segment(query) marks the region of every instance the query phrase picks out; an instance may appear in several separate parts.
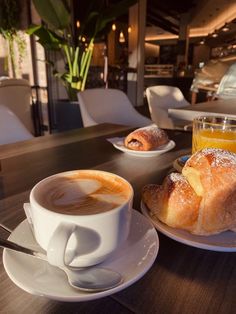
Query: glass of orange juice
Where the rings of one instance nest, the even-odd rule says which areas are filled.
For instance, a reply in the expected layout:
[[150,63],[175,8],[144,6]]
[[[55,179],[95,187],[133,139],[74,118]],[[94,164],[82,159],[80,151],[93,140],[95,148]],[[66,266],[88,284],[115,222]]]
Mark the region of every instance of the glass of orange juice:
[[192,148],[192,153],[193,153],[204,148],[219,148],[231,151],[236,153],[236,119],[230,117],[218,116],[203,116],[193,119]]

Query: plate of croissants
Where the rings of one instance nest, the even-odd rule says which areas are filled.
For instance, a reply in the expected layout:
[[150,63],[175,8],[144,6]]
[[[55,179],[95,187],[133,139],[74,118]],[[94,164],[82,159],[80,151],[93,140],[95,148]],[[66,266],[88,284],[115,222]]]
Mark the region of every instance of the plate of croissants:
[[159,155],[164,153],[174,148],[175,146],[175,142],[169,139],[167,133],[162,129],[161,129],[155,125],[150,125],[150,126],[139,128],[130,133],[124,138],[118,138],[117,141],[113,142],[113,146],[118,149],[126,153],[134,156],[143,157],[151,157]]
[[227,252],[236,252],[236,154],[222,149],[207,148],[193,154],[186,162],[181,173],[175,172],[168,174],[164,179],[162,185],[152,184],[148,184],[143,187],[141,209],[143,214],[151,221],[158,231],[177,241],[191,246],[209,250]]

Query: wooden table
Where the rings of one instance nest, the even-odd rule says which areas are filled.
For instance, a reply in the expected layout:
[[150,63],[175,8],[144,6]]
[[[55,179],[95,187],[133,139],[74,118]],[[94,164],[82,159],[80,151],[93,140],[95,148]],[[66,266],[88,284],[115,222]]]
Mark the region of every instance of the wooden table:
[[[235,293],[236,289],[236,254],[209,251],[188,246],[175,241],[159,233],[160,249],[156,260],[151,268],[139,281],[122,291],[111,296],[89,302],[71,303],[53,301],[46,298],[32,295],[20,289],[8,278],[1,261],[0,272],[0,313],[7,314],[16,314],[74,313],[99,314],[110,313],[114,314],[147,313],[179,313],[184,314],[201,313],[222,313],[226,314],[235,313],[236,305]],[[35,139],[25,142],[2,146],[0,150],[0,160],[1,164],[0,177],[0,194],[1,222],[13,229],[25,218],[22,206],[23,202],[28,200],[30,190],[36,182],[45,177],[61,171],[74,169],[91,168],[109,171],[119,174],[130,181],[135,190],[134,208],[140,211],[140,192],[143,186],[148,183],[160,183],[166,174],[171,170],[173,160],[177,157],[190,152],[191,142],[191,133],[169,130],[168,134],[176,143],[176,147],[171,151],[159,156],[145,159],[129,156],[117,150],[106,140],[108,137],[123,136],[129,131],[127,127],[117,126],[106,124]],[[1,236],[8,236],[2,230]]]
[[178,108],[168,109],[168,113],[171,118],[177,119],[181,119],[187,121],[192,121],[195,117],[208,114],[209,115],[217,115],[224,116],[226,115],[231,117],[236,118],[236,99],[224,99],[220,100],[216,100],[205,102],[200,103],[182,108]]

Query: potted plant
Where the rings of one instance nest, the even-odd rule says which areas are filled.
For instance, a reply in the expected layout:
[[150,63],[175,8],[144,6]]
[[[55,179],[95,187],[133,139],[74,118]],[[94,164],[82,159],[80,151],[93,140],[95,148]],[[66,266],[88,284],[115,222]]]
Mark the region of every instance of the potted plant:
[[95,40],[108,32],[111,28],[111,24],[117,17],[126,13],[129,7],[137,2],[137,0],[123,0],[107,5],[108,2],[103,0],[78,1],[60,0],[32,0],[35,8],[42,20],[41,25],[33,25],[27,30],[28,34],[37,36],[40,44],[44,47],[46,51],[57,51],[61,53],[64,64],[64,70],[60,71],[52,60],[47,60],[47,63],[53,68],[52,74],[60,79],[66,89],[68,97],[70,101],[70,109],[68,103],[58,101],[54,108],[56,116],[56,128],[60,131],[82,126],[78,103],[74,103],[77,99],[77,93],[84,90],[91,61]]
[[[33,0],[34,5],[43,22],[41,25],[33,25],[28,30],[28,34],[38,36],[38,42],[47,50],[53,50],[60,51],[63,57],[64,63],[64,72],[60,72],[57,68],[55,64],[48,60],[49,64],[53,67],[53,74],[60,79],[65,87],[70,100],[77,100],[77,91],[84,90],[93,52],[94,40],[107,31],[107,27],[113,20],[127,11],[129,7],[137,2],[137,0],[122,0],[108,6],[104,5],[107,1],[98,0],[82,1],[83,5],[82,11],[79,15],[78,12],[73,12],[72,7],[75,9],[73,5],[73,1],[57,0]],[[76,15],[81,19],[76,21],[72,18]]]
[[[14,0],[0,0],[0,8],[1,6],[0,15],[0,33],[7,42],[8,54],[5,60],[5,67],[7,74],[9,71],[9,65],[11,70],[11,77],[15,78],[19,78],[21,74],[20,72],[22,60],[25,54],[26,50],[26,43],[25,39],[20,31],[22,27],[22,22],[19,16],[23,9],[23,5],[22,1]],[[18,53],[16,55],[14,47],[16,48]]]

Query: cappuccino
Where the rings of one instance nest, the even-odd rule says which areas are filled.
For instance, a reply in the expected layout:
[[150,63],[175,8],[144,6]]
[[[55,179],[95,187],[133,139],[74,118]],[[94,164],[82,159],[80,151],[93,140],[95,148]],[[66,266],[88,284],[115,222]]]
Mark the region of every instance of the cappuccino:
[[110,256],[127,238],[130,230],[131,218],[133,199],[133,189],[129,182],[122,178],[114,174],[108,172],[96,170],[75,170],[53,175],[44,179],[35,185],[30,193],[30,204],[24,204],[24,208],[29,223],[32,227],[35,238],[40,246],[47,251],[47,258],[50,264],[61,267],[87,267],[100,263]]
[[49,177],[39,183],[38,188],[38,192],[36,201],[43,207],[54,212],[69,215],[92,215],[108,211],[118,207],[125,203],[131,197],[132,191],[130,186],[126,181],[119,177],[112,174],[94,170],[81,170],[77,171],[62,173],[59,175]]

